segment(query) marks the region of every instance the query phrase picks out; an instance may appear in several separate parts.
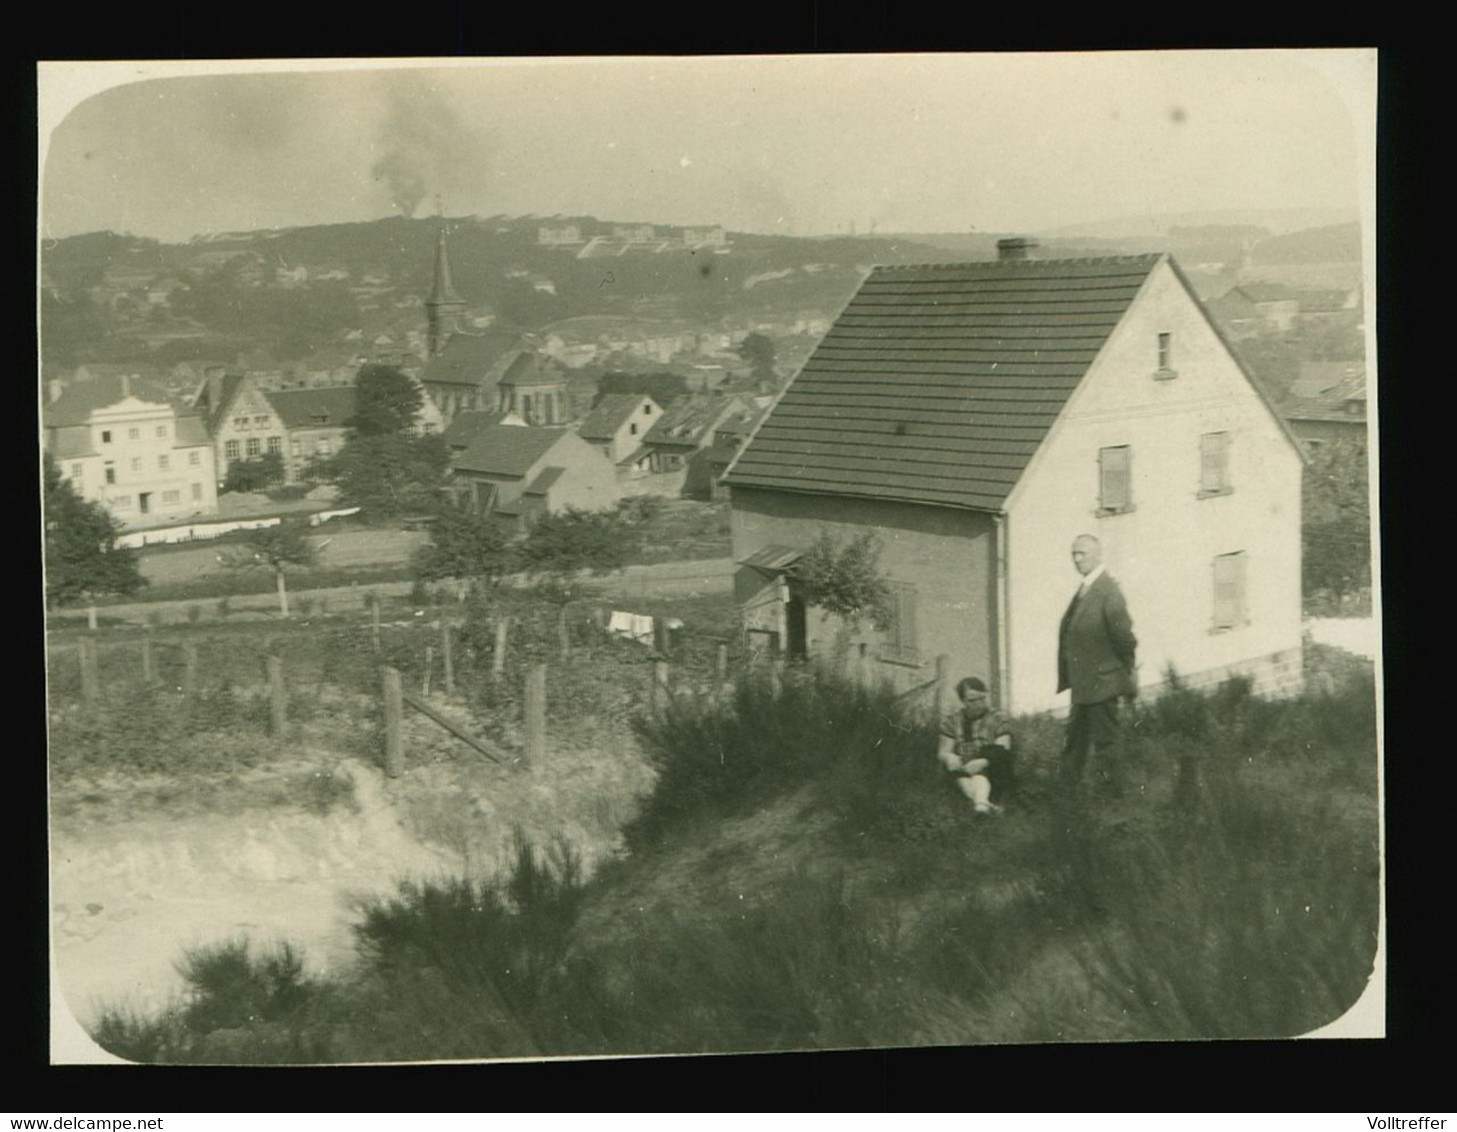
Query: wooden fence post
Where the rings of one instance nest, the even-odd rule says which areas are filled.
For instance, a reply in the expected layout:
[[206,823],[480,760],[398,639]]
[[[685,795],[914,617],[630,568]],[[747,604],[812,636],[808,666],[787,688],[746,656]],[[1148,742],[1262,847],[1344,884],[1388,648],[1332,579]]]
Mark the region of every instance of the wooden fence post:
[[402,734],[402,714],[403,710],[401,676],[398,670],[389,666],[383,666],[382,673],[385,725],[385,773],[392,778],[398,778],[403,770]]
[[150,687],[155,679],[152,632],[149,626],[143,635],[141,652],[143,681],[145,686]]
[[936,657],[935,666],[936,683],[934,690],[934,719],[939,722],[950,709],[952,694],[948,686],[950,663],[949,654],[940,654]]
[[440,626],[444,673],[444,688],[447,696],[454,695],[454,678],[452,644],[452,626],[443,620]]
[[545,754],[546,738],[546,664],[538,663],[532,666],[527,675],[525,689],[525,762],[529,765],[539,762]]
[[783,689],[783,675],[785,662],[782,654],[774,654],[770,659],[769,672],[771,695],[777,699],[781,694]]
[[670,695],[670,667],[668,661],[661,659],[653,659],[651,667],[651,680],[649,700],[649,708],[652,715],[657,715],[665,709]]
[[492,661],[492,677],[498,679],[504,674],[508,634],[510,622],[509,616],[500,615],[496,621],[495,640]]
[[380,610],[381,602],[378,594],[371,591],[367,596],[372,612],[372,635],[374,651],[377,655],[381,652],[380,629],[380,622],[381,614]]
[[275,655],[269,655],[266,662],[270,689],[270,720],[271,734],[276,738],[282,738],[286,730],[287,718],[287,697],[282,658]]
[[98,627],[97,607],[93,604],[88,607],[87,615],[88,625],[88,629],[93,632],[97,631]]
[[422,696],[429,697],[434,658],[432,645],[428,644],[425,646],[424,669],[422,680]]
[[571,639],[567,615],[567,605],[564,603],[558,607],[557,616],[557,626],[560,655],[564,658],[570,657],[572,649]]
[[716,645],[715,662],[715,680],[721,684],[727,682],[728,666],[728,647],[726,642],[721,641]]
[[195,642],[189,641],[183,644],[184,670],[182,689],[184,693],[190,695],[195,693],[197,689],[198,649]]
[[83,699],[89,702],[94,702],[99,698],[100,692],[99,674],[96,647],[92,641],[84,639],[79,642],[79,651]]

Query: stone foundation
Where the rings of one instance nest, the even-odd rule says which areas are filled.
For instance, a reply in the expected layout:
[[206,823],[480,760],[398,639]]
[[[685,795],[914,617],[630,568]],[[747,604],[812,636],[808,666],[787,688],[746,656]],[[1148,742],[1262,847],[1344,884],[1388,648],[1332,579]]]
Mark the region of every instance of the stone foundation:
[[[1180,673],[1179,678],[1188,688],[1208,691],[1232,677],[1246,677],[1252,680],[1254,693],[1267,698],[1283,698],[1300,694],[1305,688],[1305,679],[1303,647],[1296,647],[1233,664],[1191,673]],[[1167,689],[1167,685],[1162,683],[1141,690],[1141,695],[1157,696]]]

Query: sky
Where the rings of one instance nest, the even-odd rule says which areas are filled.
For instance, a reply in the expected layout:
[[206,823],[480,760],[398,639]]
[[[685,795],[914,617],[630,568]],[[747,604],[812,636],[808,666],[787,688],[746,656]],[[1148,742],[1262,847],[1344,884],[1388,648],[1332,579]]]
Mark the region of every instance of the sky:
[[1373,208],[1375,52],[1361,50],[1231,51],[523,60],[150,63],[42,63],[39,77],[40,235],[52,238],[105,229],[176,242],[210,232],[344,222],[406,215],[587,214],[610,220],[723,225],[731,230],[809,235],[849,230],[1037,233],[1130,215],[1236,209],[1339,209],[1358,214]]

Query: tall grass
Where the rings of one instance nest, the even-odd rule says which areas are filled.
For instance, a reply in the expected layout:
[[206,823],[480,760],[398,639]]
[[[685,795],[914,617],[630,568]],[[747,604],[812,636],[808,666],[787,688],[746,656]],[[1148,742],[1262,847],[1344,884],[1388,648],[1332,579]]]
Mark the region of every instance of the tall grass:
[[[282,1056],[399,1059],[817,1048],[945,1042],[1272,1037],[1299,1034],[1333,1020],[1358,997],[1371,970],[1378,914],[1373,691],[1369,680],[1349,682],[1338,694],[1271,703],[1236,681],[1209,692],[1182,687],[1132,713],[1118,798],[1087,804],[1051,792],[1062,726],[1034,719],[1019,726],[1028,786],[1001,821],[977,822],[932,756],[934,731],[884,691],[857,689],[829,671],[793,672],[779,696],[750,681],[717,707],[675,705],[638,728],[658,773],[656,787],[625,831],[630,857],[588,881],[564,844],[543,855],[518,837],[508,870],[496,878],[417,881],[363,907],[357,928],[359,971],[324,989],[231,953],[191,974],[203,997],[151,1023],[108,1015],[104,1039],[142,1060],[246,1050],[256,1031],[258,1061]],[[778,826],[776,848],[721,831],[747,817]],[[1175,790],[1189,759],[1198,760],[1191,791]]]

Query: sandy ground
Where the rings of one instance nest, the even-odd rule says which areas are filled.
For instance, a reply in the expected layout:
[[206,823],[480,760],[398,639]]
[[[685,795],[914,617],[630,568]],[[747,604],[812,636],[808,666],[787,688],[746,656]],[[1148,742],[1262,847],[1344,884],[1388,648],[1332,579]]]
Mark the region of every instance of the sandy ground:
[[353,896],[387,890],[396,878],[458,869],[460,853],[421,843],[406,832],[386,797],[383,776],[369,767],[341,767],[354,781],[358,813],[342,808],[324,817],[298,809],[57,823],[52,836],[52,934],[54,963],[65,999],[82,1025],[95,1018],[103,1002],[150,1012],[183,987],[174,965],[185,948],[245,935],[261,945],[285,938],[301,946],[311,969],[325,971],[351,957],[350,923]]
[[[431,723],[411,714],[405,725],[413,763],[402,777],[391,780],[376,767],[317,748],[301,752],[297,762],[246,773],[224,793],[162,805],[134,800],[144,792],[102,783],[68,789],[52,823],[51,911],[54,987],[83,1028],[107,1005],[149,1013],[178,996],[184,985],[175,965],[187,949],[244,936],[261,947],[286,939],[302,949],[307,967],[318,974],[340,970],[354,959],[352,927],[361,898],[390,896],[401,879],[495,874],[508,858],[515,829],[545,849],[558,835],[575,848],[587,870],[618,848],[621,828],[652,775],[631,742],[590,724],[577,733],[599,736],[592,752],[574,748],[570,735],[562,735],[536,767],[497,765],[474,755]],[[323,772],[352,781],[352,798],[319,815],[291,802],[262,804],[300,776]],[[253,802],[218,805],[245,793]]]

